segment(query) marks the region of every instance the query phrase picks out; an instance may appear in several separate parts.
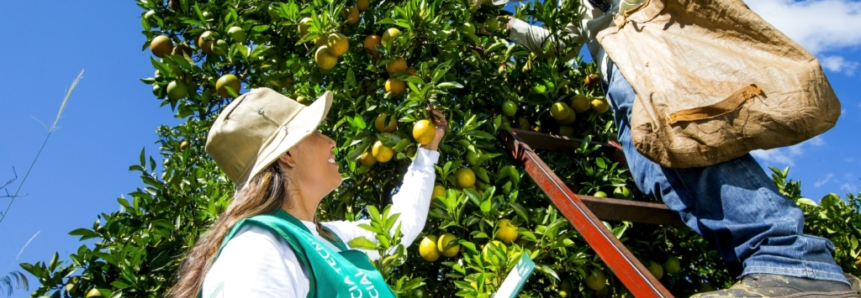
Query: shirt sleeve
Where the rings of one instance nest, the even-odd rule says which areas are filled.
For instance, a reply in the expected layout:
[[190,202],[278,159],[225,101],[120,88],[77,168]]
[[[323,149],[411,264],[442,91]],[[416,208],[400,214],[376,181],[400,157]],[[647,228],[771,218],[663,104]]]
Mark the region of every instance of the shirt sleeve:
[[553,45],[548,48],[548,52],[544,52],[544,46],[546,42],[552,42],[562,48],[566,47],[565,40],[567,39],[577,43],[575,52],[579,53],[580,49],[585,41],[582,37],[581,31],[578,25],[571,23],[567,24],[563,30],[559,34],[562,38],[558,42],[554,42],[554,38],[547,29],[537,26],[532,25],[524,21],[512,17],[509,22],[509,39],[524,46],[531,52],[544,56],[555,57],[557,46]]
[[303,267],[292,250],[285,241],[268,230],[260,227],[252,226],[242,228],[233,239],[228,242],[206,276],[203,285],[203,298],[275,297],[305,298],[309,290],[309,280]]
[[[400,243],[407,247],[411,245],[423,229],[427,219],[435,178],[434,164],[438,161],[439,152],[431,150],[419,149],[415,158],[404,177],[402,184],[398,192],[392,198],[393,204],[389,214],[400,214],[398,221],[394,226],[401,225],[402,238]],[[354,222],[336,221],[322,223],[346,243],[355,238],[363,236],[377,244],[375,234],[358,226],[360,223],[369,224],[370,220],[362,220]],[[372,260],[380,259],[380,255],[377,251],[358,249],[367,253]]]

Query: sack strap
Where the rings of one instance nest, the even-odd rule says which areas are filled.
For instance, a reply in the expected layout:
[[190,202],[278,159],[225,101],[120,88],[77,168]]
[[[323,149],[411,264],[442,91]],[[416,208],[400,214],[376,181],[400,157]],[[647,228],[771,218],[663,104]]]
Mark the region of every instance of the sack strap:
[[761,88],[754,84],[752,84],[737,91],[725,99],[717,103],[708,106],[700,107],[674,112],[669,117],[668,124],[673,125],[679,122],[686,121],[686,122],[702,120],[719,116],[738,110],[747,100],[764,94]]

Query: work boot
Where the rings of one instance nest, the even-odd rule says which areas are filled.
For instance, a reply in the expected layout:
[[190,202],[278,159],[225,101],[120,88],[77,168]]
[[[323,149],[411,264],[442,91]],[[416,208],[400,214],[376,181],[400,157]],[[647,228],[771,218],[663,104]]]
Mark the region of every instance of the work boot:
[[860,295],[861,295],[861,279],[855,276],[851,275],[847,273],[844,273],[845,278],[846,277],[850,284],[851,290],[855,292]]
[[857,298],[861,296],[849,286],[840,282],[793,277],[781,275],[767,274],[751,274],[745,276],[737,283],[728,289],[698,294],[690,297],[693,298],[726,298],[730,297],[760,298],[788,297],[797,298],[811,298],[815,297],[832,298]]

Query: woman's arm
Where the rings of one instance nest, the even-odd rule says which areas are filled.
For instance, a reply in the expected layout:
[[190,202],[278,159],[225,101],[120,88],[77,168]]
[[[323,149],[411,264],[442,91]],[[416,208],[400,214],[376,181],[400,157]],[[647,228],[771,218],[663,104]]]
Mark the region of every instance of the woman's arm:
[[[433,115],[431,120],[435,127],[435,139],[428,144],[420,146],[414,159],[403,179],[400,189],[392,198],[393,205],[389,214],[400,214],[398,220],[394,226],[401,225],[401,244],[408,246],[412,244],[423,229],[426,222],[435,180],[435,165],[439,157],[438,146],[444,136],[447,123],[445,118],[440,112],[429,108],[429,112]],[[363,221],[349,222],[341,221],[322,223],[331,230],[341,239],[347,242],[362,235],[373,242],[378,242],[374,233],[357,226],[362,223],[369,224],[368,219]],[[376,251],[362,250],[368,253],[369,258],[376,260],[380,257]]]
[[[394,227],[400,224],[403,236],[400,243],[406,246],[410,246],[423,229],[426,221],[435,179],[435,172],[434,165],[439,157],[439,152],[420,148],[416,156],[404,177],[400,190],[392,198],[393,204],[390,211],[390,216],[397,213],[401,214]],[[375,234],[358,226],[360,224],[370,224],[370,220],[362,220],[354,222],[339,221],[321,223],[334,232],[340,239],[346,243],[355,238],[362,236],[376,243],[378,242]],[[364,250],[372,260],[380,257],[376,251]]]
[[555,57],[557,47],[562,48],[566,47],[565,40],[567,38],[577,44],[575,51],[579,53],[579,51],[585,41],[581,36],[580,30],[577,25],[569,23],[560,33],[561,40],[549,47],[548,52],[544,53],[544,46],[546,42],[553,42],[553,37],[548,30],[541,27],[532,25],[524,21],[514,18],[510,18],[506,28],[509,29],[509,40],[513,41],[526,47],[529,51],[537,54],[541,54],[546,56]]

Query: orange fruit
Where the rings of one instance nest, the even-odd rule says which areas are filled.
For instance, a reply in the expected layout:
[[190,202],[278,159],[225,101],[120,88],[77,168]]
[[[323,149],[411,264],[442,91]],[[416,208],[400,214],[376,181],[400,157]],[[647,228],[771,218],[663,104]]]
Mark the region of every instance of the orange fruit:
[[446,189],[441,185],[438,184],[434,186],[432,194],[432,198],[443,198],[445,197]]
[[408,68],[407,68],[406,72],[410,73],[411,75],[415,75],[417,74],[417,70],[414,68],[410,67]]
[[204,53],[208,54],[212,54],[212,45],[216,40],[216,39],[212,31],[206,31],[201,34],[197,40],[197,47],[201,49]]
[[383,132],[394,132],[397,128],[397,122],[395,118],[396,117],[392,117],[389,122],[387,126],[385,123],[385,118],[389,116],[388,114],[382,113],[377,116],[375,120],[375,126],[378,131]]
[[676,274],[681,271],[680,263],[679,259],[674,256],[669,256],[664,265],[667,273],[671,275]]
[[390,161],[394,155],[394,151],[390,148],[383,145],[381,141],[377,141],[372,148],[372,155],[378,162],[383,163]]
[[600,114],[607,112],[610,108],[610,106],[608,102],[604,99],[598,98],[591,100],[591,108],[596,112]]
[[349,43],[348,38],[344,35],[340,33],[333,33],[328,36],[327,43],[329,49],[329,53],[335,56],[341,56],[345,54],[349,49]]
[[574,111],[578,113],[582,113],[587,111],[591,108],[591,104],[589,99],[584,95],[580,94],[573,96],[570,107],[575,110]]
[[307,34],[310,27],[312,23],[312,19],[308,17],[303,17],[300,21],[298,25],[298,30],[300,35],[303,36]]
[[591,86],[598,83],[600,80],[600,76],[596,73],[590,73],[592,74],[587,74],[585,78],[584,79],[584,83],[589,86]]
[[424,119],[416,122],[414,126],[412,131],[414,139],[421,145],[428,145],[434,140],[435,136],[435,129],[429,120]]
[[587,286],[591,289],[597,291],[602,289],[606,287],[607,278],[603,272],[599,270],[592,270],[588,276],[587,276],[585,281]]
[[551,108],[550,113],[553,118],[557,120],[563,120],[568,117],[571,111],[570,107],[566,104],[562,102],[557,102],[553,104]]
[[603,198],[607,198],[607,194],[605,192],[601,191],[596,191],[593,195],[594,197]]
[[436,261],[440,256],[440,252],[438,248],[437,241],[437,236],[433,235],[425,236],[420,243],[419,248],[419,252],[422,258],[427,261],[430,262]]
[[566,118],[558,121],[561,123],[567,125],[569,125],[575,122],[576,120],[576,113],[573,111],[571,111]]
[[488,251],[488,246],[492,245],[498,249],[496,250],[501,250],[504,252],[506,248],[504,244],[500,241],[496,240],[492,240],[492,241],[484,245],[481,252],[482,258],[486,263],[498,263],[501,261],[499,256],[493,253]]
[[161,35],[156,37],[151,41],[150,45],[150,49],[153,54],[157,57],[162,58],[172,52],[174,48],[172,41],[166,36]]
[[405,83],[401,80],[396,78],[389,78],[385,83],[385,91],[387,92],[391,92],[393,97],[399,95],[405,91],[406,87]]
[[[437,248],[444,256],[449,257],[453,257],[457,255],[460,249],[460,244],[457,243],[458,238],[454,235],[450,233],[445,233],[439,237],[437,244]],[[447,250],[446,247],[450,247]],[[451,245],[451,247],[448,246]]]
[[652,261],[649,261],[648,269],[656,278],[657,279],[661,279],[663,275],[664,272],[662,266],[656,262]]
[[380,36],[373,34],[371,34],[366,37],[363,45],[365,50],[370,53],[374,56],[378,56],[380,51],[376,50],[375,46],[380,45]]
[[391,74],[397,73],[398,72],[402,72],[407,70],[407,63],[405,59],[401,58],[397,58],[393,60],[386,64],[386,70]]
[[95,288],[93,288],[89,290],[86,296],[88,298],[99,297],[103,297],[103,296],[100,291],[99,291]]
[[188,45],[184,43],[180,43],[173,48],[172,55],[182,56],[185,55],[191,57],[192,53],[192,49]]
[[371,167],[376,164],[377,160],[376,159],[372,154],[371,152],[364,152],[360,157],[359,162],[363,165],[367,167]]
[[515,115],[517,111],[517,104],[510,100],[506,100],[503,104],[502,109],[504,115],[511,117]]
[[333,56],[328,49],[328,46],[322,46],[317,49],[314,57],[315,61],[319,68],[326,70],[332,69],[337,64],[338,60],[337,56]]
[[497,229],[496,238],[502,241],[507,244],[510,244],[517,239],[519,235],[516,230],[517,230],[517,226],[512,225],[509,219],[502,219],[497,222]]
[[353,25],[358,23],[360,17],[358,8],[354,7],[346,7],[342,12],[342,17],[346,19],[348,24]]
[[359,11],[364,11],[368,9],[370,5],[370,4],[369,0],[357,0],[356,3],[356,7],[357,7]]
[[318,37],[313,39],[313,41],[315,45],[315,49],[317,49],[323,46],[327,46],[328,42],[328,37],[326,36],[320,36]]
[[399,35],[400,35],[401,31],[399,29],[395,28],[389,28],[383,33],[382,37],[382,41],[387,43],[391,43],[391,41]]
[[168,99],[178,99],[186,97],[188,93],[188,90],[186,84],[179,80],[175,80],[170,82],[167,87]]
[[461,188],[469,188],[475,185],[476,178],[474,173],[471,169],[467,168],[460,168],[455,172],[456,182],[457,186]]
[[224,87],[229,87],[238,94],[240,90],[241,85],[239,79],[235,75],[231,74],[226,74],[219,78],[216,83],[216,89],[219,95],[223,97],[231,97],[226,88]]

